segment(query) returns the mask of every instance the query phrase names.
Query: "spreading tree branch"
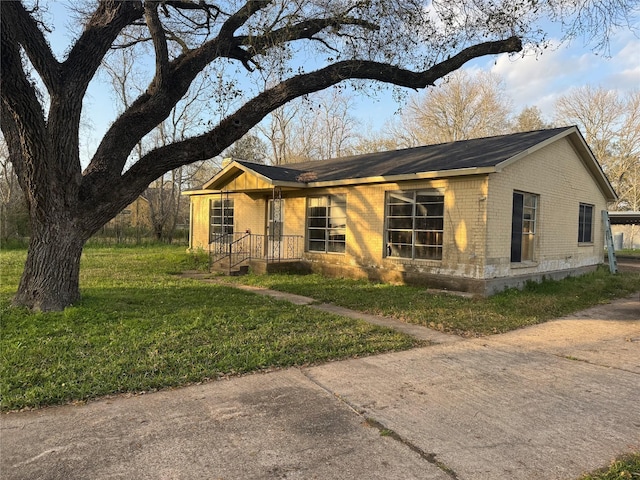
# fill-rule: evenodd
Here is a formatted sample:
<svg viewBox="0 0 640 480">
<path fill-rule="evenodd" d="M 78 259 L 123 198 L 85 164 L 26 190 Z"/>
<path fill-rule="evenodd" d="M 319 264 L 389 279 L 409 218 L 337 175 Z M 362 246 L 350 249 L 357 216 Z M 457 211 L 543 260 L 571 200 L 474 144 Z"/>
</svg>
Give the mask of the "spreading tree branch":
<svg viewBox="0 0 640 480">
<path fill-rule="evenodd" d="M 433 85 L 435 81 L 454 71 L 470 60 L 486 55 L 518 52 L 522 50 L 522 42 L 517 36 L 503 40 L 479 44 L 466 48 L 454 56 L 424 71 L 415 72 L 379 62 L 351 60 L 339 62 L 316 71 L 296 76 L 284 81 L 278 85 L 261 93 L 246 103 L 234 113 L 225 119 L 208 133 L 151 151 L 142 158 L 126 172 L 118 183 L 123 186 L 137 184 L 141 187 L 166 172 L 184 165 L 215 156 L 240 138 L 268 114 L 277 108 L 298 97 L 324 89 L 348 79 L 368 79 L 410 88 L 418 89 Z"/>
<path fill-rule="evenodd" d="M 155 77 L 150 88 L 154 90 L 162 87 L 168 75 L 169 63 L 169 57 L 166 34 L 157 12 L 158 4 L 150 2 L 145 2 L 145 16 L 148 28 L 152 38 L 155 52 L 155 64 L 156 68 Z"/>
<path fill-rule="evenodd" d="M 12 15 L 5 15 L 7 3 L 2 3 L 2 10 L 0 30 L 0 42 L 2 68 L 0 72 L 0 124 L 10 149 L 10 159 L 13 165 L 19 181 L 29 203 L 33 204 L 45 198 L 47 191 L 33 192 L 28 188 L 30 184 L 37 183 L 44 185 L 41 181 L 46 174 L 46 169 L 38 161 L 44 161 L 46 157 L 37 156 L 36 152 L 46 151 L 47 132 L 44 116 L 35 86 L 29 81 L 22 67 L 18 41 L 15 36 L 14 25 L 9 25 L 13 20 Z M 31 135 L 26 135 L 25 132 L 35 132 Z"/>
<path fill-rule="evenodd" d="M 34 67 L 39 74 L 46 87 L 50 92 L 56 89 L 60 81 L 60 65 L 54 56 L 49 45 L 46 40 L 36 21 L 24 7 L 22 2 L 0 2 L 0 13 L 2 17 L 2 28 L 8 30 L 10 36 L 15 43 L 22 46 Z"/>
<path fill-rule="evenodd" d="M 269 6 L 274 0 L 248 0 L 240 9 L 226 20 L 220 29 L 219 36 L 221 38 L 230 40 L 238 29 L 247 22 L 249 18 L 257 12 Z"/>
<path fill-rule="evenodd" d="M 63 79 L 65 86 L 69 86 L 84 95 L 86 88 L 98 69 L 104 57 L 121 31 L 127 26 L 143 17 L 143 9 L 141 1 L 129 1 L 121 2 L 110 0 L 101 2 L 89 20 L 82 34 L 73 47 L 63 65 Z"/>
<path fill-rule="evenodd" d="M 261 54 L 274 45 L 282 44 L 293 41 L 305 39 L 311 39 L 320 32 L 330 27 L 338 29 L 343 26 L 348 25 L 352 25 L 362 27 L 371 30 L 378 30 L 379 26 L 367 21 L 355 18 L 339 16 L 328 18 L 306 20 L 293 25 L 280 28 L 257 37 L 243 36 L 237 36 L 236 38 L 239 43 L 246 46 L 250 46 L 254 54 Z"/>
</svg>

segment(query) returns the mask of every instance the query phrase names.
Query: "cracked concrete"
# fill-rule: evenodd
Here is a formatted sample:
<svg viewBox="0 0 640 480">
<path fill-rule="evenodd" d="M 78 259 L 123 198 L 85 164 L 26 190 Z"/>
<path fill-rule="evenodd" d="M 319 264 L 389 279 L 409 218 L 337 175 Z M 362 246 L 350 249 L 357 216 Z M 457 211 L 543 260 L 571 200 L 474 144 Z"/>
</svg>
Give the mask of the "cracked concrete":
<svg viewBox="0 0 640 480">
<path fill-rule="evenodd" d="M 187 479 L 198 478 L 225 479 L 386 479 L 390 478 L 448 480 L 545 479 L 572 480 L 585 471 L 607 464 L 616 455 L 640 448 L 640 300 L 637 295 L 569 317 L 501 335 L 469 340 L 446 341 L 419 349 L 321 365 L 253 375 L 145 395 L 111 397 L 84 405 L 71 405 L 0 416 L 0 473 L 6 479 Z"/>
</svg>

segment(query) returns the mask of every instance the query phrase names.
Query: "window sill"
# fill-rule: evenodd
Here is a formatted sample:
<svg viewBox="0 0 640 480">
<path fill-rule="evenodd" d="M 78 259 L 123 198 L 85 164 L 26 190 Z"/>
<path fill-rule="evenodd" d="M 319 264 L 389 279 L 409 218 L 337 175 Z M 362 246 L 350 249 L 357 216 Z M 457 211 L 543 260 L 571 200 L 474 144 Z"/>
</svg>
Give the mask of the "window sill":
<svg viewBox="0 0 640 480">
<path fill-rule="evenodd" d="M 509 266 L 513 269 L 522 269 L 536 267 L 538 266 L 538 262 L 534 261 L 524 261 L 522 262 L 512 262 Z"/>
<path fill-rule="evenodd" d="M 395 263 L 412 263 L 410 264 L 418 263 L 429 264 L 427 263 L 438 264 L 442 263 L 442 259 L 414 259 L 403 257 L 396 257 L 388 256 L 383 259 L 390 261 L 392 261 Z"/>
<path fill-rule="evenodd" d="M 578 245 L 578 247 L 590 247 L 594 246 L 594 242 L 579 242 Z"/>
<path fill-rule="evenodd" d="M 313 251 L 307 250 L 309 251 L 305 251 L 306 254 L 313 255 L 345 255 L 346 252 L 329 252 Z"/>
</svg>

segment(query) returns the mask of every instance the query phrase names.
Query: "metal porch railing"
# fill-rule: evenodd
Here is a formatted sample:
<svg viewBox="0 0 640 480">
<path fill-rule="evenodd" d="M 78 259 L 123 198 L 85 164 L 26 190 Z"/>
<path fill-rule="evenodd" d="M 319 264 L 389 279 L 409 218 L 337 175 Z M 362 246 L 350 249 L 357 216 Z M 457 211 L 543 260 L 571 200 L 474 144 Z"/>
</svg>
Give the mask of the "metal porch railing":
<svg viewBox="0 0 640 480">
<path fill-rule="evenodd" d="M 244 233 L 237 233 L 233 234 L 218 234 L 209 245 L 209 271 L 215 263 L 223 264 L 229 271 L 234 267 L 246 261 L 255 260 L 263 260 L 269 263 L 276 263 L 301 259 L 304 247 L 304 240 L 302 236 L 296 235 L 281 235 L 276 237 L 267 235 Z"/>
</svg>

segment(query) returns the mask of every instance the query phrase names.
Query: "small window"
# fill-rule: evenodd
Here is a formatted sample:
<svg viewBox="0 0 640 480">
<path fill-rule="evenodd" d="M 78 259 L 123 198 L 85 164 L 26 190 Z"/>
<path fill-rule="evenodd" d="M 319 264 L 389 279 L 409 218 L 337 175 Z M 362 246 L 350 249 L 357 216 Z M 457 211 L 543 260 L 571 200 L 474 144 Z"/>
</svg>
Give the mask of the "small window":
<svg viewBox="0 0 640 480">
<path fill-rule="evenodd" d="M 346 244 L 346 195 L 329 195 L 318 197 L 309 197 L 307 207 L 307 250 L 312 252 L 335 253 L 344 253 Z"/>
<path fill-rule="evenodd" d="M 580 203 L 579 208 L 578 233 L 578 243 L 593 243 L 593 212 L 594 206 L 592 205 Z"/>
<path fill-rule="evenodd" d="M 267 232 L 270 239 L 274 241 L 281 241 L 282 239 L 284 228 L 284 199 L 268 199 L 268 219 Z"/>
<path fill-rule="evenodd" d="M 514 191 L 513 194 L 512 217 L 511 256 L 511 262 L 516 262 L 533 261 L 534 257 L 534 242 L 537 231 L 537 222 L 538 196 L 534 194 Z"/>
<path fill-rule="evenodd" d="M 218 198 L 210 200 L 210 243 L 221 239 L 226 234 L 232 235 L 234 231 L 234 200 L 226 198 Z"/>
<path fill-rule="evenodd" d="M 425 190 L 427 191 L 414 191 L 392 192 L 388 193 L 386 199 L 386 256 L 417 259 L 442 260 L 442 255 L 444 220 L 444 197 L 441 192 Z"/>
</svg>

